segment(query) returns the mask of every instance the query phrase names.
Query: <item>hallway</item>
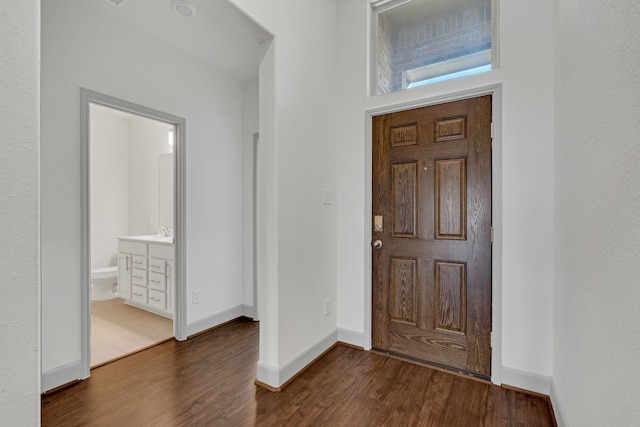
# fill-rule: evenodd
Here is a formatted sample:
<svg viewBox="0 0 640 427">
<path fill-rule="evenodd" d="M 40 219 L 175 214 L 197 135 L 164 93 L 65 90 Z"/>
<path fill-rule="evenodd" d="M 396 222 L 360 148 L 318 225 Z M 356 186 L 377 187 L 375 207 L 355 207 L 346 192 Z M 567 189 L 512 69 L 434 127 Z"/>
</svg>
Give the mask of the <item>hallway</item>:
<svg viewBox="0 0 640 427">
<path fill-rule="evenodd" d="M 169 341 L 144 351 L 94 369 L 87 380 L 42 398 L 42 426 L 90 425 L 94 426 L 133 425 L 176 426 L 272 426 L 276 425 L 363 426 L 506 426 L 510 425 L 553 426 L 550 406 L 545 398 L 528 395 L 464 377 L 341 345 L 335 346 L 279 393 L 270 392 L 254 385 L 258 348 L 259 324 L 245 319 L 240 319 L 184 342 Z"/>
</svg>

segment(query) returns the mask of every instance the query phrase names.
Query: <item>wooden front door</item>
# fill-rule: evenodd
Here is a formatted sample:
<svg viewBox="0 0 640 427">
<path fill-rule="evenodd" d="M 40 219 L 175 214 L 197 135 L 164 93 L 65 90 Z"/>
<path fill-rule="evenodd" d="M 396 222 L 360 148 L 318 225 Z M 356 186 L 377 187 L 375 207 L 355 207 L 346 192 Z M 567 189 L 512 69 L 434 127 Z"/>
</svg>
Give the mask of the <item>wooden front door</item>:
<svg viewBox="0 0 640 427">
<path fill-rule="evenodd" d="M 373 118 L 373 194 L 372 205 L 373 221 L 372 328 L 373 348 L 393 353 L 489 378 L 491 359 L 491 95 L 379 116 Z"/>
</svg>

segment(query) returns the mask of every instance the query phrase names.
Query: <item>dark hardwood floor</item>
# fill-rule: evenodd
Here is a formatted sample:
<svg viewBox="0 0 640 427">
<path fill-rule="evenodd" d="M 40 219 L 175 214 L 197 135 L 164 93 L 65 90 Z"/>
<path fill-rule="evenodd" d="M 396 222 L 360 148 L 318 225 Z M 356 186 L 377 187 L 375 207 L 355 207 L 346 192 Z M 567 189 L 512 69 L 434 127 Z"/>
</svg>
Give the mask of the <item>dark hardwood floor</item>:
<svg viewBox="0 0 640 427">
<path fill-rule="evenodd" d="M 307 426 L 554 426 L 547 400 L 441 371 L 341 345 L 335 347 L 287 386 L 281 393 L 273 393 L 254 385 L 258 355 L 258 323 L 241 319 L 184 342 L 171 341 L 95 369 L 89 379 L 46 396 L 42 397 L 42 426 Z"/>
</svg>

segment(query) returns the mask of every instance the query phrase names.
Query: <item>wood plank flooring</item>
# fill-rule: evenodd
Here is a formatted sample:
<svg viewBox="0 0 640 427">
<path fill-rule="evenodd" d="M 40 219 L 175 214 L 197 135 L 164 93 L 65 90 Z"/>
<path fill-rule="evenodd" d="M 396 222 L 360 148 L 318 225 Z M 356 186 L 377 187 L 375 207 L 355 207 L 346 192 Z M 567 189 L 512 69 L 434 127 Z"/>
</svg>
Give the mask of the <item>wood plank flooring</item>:
<svg viewBox="0 0 640 427">
<path fill-rule="evenodd" d="M 368 426 L 554 426 L 547 400 L 422 366 L 341 345 L 337 346 L 299 376 L 280 393 L 273 393 L 254 385 L 258 355 L 258 324 L 243 318 L 184 342 L 170 341 L 95 369 L 89 379 L 44 397 L 42 401 L 42 426 Z"/>
</svg>

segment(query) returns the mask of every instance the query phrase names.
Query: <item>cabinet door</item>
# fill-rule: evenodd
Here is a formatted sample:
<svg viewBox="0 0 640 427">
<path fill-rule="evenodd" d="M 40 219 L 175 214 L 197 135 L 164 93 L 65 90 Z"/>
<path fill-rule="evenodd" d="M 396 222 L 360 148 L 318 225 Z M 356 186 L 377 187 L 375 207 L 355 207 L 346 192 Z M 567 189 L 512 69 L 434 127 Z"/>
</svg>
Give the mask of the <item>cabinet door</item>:
<svg viewBox="0 0 640 427">
<path fill-rule="evenodd" d="M 131 255 L 119 253 L 118 256 L 118 295 L 126 300 L 131 300 Z"/>
</svg>

